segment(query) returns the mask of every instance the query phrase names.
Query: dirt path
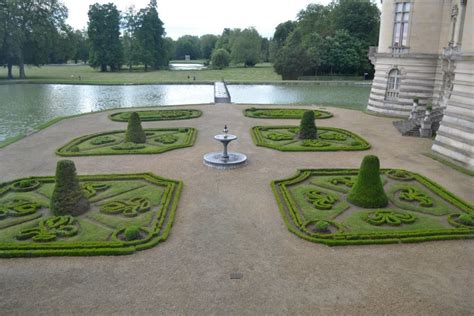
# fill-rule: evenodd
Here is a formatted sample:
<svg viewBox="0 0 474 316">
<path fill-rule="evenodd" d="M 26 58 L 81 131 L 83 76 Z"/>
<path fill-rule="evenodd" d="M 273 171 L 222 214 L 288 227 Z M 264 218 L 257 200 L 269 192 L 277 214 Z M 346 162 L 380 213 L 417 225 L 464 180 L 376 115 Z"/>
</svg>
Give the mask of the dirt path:
<svg viewBox="0 0 474 316">
<path fill-rule="evenodd" d="M 298 124 L 290 120 L 261 120 L 246 118 L 242 115 L 243 105 L 208 105 L 199 107 L 205 114 L 194 120 L 144 123 L 145 127 L 189 126 L 199 129 L 195 147 L 153 155 L 79 157 L 73 158 L 80 174 L 143 172 L 150 171 L 161 176 L 183 180 L 185 185 L 175 221 L 168 240 L 152 249 L 121 257 L 97 257 L 6 259 L 0 260 L 0 310 L 5 314 L 65 314 L 74 313 L 115 314 L 264 314 L 393 314 L 397 315 L 470 314 L 474 308 L 474 278 L 472 271 L 474 264 L 474 241 L 445 241 L 416 244 L 339 247 L 333 248 L 305 241 L 288 232 L 281 218 L 269 185 L 271 180 L 289 177 L 299 168 L 357 168 L 363 156 L 369 153 L 380 156 L 382 166 L 408 169 L 423 174 L 469 202 L 474 203 L 472 179 L 422 155 L 430 150 L 431 140 L 399 136 L 389 119 L 370 116 L 358 111 L 330 108 L 335 115 L 333 119 L 316 121 L 318 125 L 345 128 L 362 136 L 374 146 L 366 152 L 318 153 L 285 153 L 254 146 L 249 133 L 251 127 L 257 125 Z M 53 175 L 58 158 L 53 151 L 71 139 L 86 134 L 125 127 L 127 123 L 118 123 L 108 120 L 106 112 L 66 120 L 0 150 L 0 180 L 4 181 L 30 175 Z M 219 150 L 220 145 L 212 139 L 221 129 L 228 123 L 231 132 L 239 137 L 229 148 L 249 155 L 249 165 L 239 169 L 222 171 L 207 168 L 201 161 L 204 153 Z M 234 272 L 243 273 L 243 279 L 231 280 L 229 275 Z"/>
</svg>

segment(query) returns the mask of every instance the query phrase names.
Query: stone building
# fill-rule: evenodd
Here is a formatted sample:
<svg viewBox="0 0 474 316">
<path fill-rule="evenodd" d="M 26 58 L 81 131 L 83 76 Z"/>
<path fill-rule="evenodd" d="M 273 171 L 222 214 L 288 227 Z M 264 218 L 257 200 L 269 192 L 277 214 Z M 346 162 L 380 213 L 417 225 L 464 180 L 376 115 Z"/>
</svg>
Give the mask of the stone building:
<svg viewBox="0 0 474 316">
<path fill-rule="evenodd" d="M 407 118 L 412 110 L 413 99 L 419 98 L 421 103 L 444 108 L 444 115 L 432 147 L 433 151 L 474 171 L 474 0 L 382 0 L 382 7 L 379 46 L 370 50 L 369 57 L 374 65 L 376 71 L 367 107 L 368 111 Z"/>
</svg>

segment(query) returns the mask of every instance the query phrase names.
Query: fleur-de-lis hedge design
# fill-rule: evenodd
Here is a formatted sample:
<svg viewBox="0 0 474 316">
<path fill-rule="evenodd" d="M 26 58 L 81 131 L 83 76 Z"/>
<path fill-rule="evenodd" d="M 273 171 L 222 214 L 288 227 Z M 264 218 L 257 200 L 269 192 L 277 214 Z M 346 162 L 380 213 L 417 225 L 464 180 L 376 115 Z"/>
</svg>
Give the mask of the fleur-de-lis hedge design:
<svg viewBox="0 0 474 316">
<path fill-rule="evenodd" d="M 90 198 L 97 195 L 97 191 L 104 191 L 106 190 L 111 186 L 106 184 L 100 183 L 85 183 L 81 185 L 82 189 L 84 192 L 86 197 L 89 198 Z"/>
<path fill-rule="evenodd" d="M 151 208 L 151 204 L 149 200 L 145 198 L 134 198 L 127 200 L 118 200 L 109 202 L 104 204 L 100 207 L 100 211 L 107 214 L 122 214 L 127 217 L 134 217 L 141 213 L 148 212 Z"/>
<path fill-rule="evenodd" d="M 368 214 L 366 221 L 370 224 L 378 226 L 382 225 L 399 226 L 402 224 L 407 224 L 415 222 L 416 218 L 415 216 L 410 214 L 384 210 L 378 210 Z"/>
<path fill-rule="evenodd" d="M 305 193 L 305 196 L 308 202 L 310 203 L 316 208 L 320 210 L 328 210 L 332 209 L 333 205 L 337 202 L 337 198 L 333 196 L 317 190 L 312 190 Z"/>
<path fill-rule="evenodd" d="M 38 208 L 40 208 L 40 205 L 34 202 L 24 199 L 16 199 L 7 201 L 0 204 L 0 221 L 10 216 L 13 217 L 17 217 L 29 215 L 35 213 Z"/>
<path fill-rule="evenodd" d="M 64 216 L 57 216 L 48 218 L 43 220 L 39 223 L 38 227 L 21 230 L 19 234 L 15 237 L 19 240 L 26 240 L 31 238 L 33 241 L 40 242 L 44 242 L 53 241 L 60 237 L 71 237 L 77 234 L 79 230 L 78 224 L 75 218 L 69 215 Z"/>
<path fill-rule="evenodd" d="M 320 135 L 319 134 L 319 138 L 326 140 L 332 140 L 341 141 L 345 141 L 347 138 L 347 136 L 342 134 L 334 133 L 325 133 Z"/>
<path fill-rule="evenodd" d="M 396 180 L 407 181 L 413 180 L 414 178 L 412 174 L 404 170 L 394 169 L 392 169 L 386 172 L 387 176 L 391 178 Z"/>
<path fill-rule="evenodd" d="M 287 134 L 281 133 L 270 133 L 264 136 L 264 137 L 271 140 L 275 141 L 292 140 L 294 137 L 294 135 Z"/>
<path fill-rule="evenodd" d="M 302 143 L 302 146 L 307 147 L 326 147 L 332 145 L 329 143 L 318 140 L 308 139 L 304 139 Z"/>
<path fill-rule="evenodd" d="M 23 180 L 17 181 L 12 184 L 10 186 L 13 191 L 21 192 L 25 192 L 32 191 L 36 189 L 40 186 L 40 182 L 34 179 L 25 179 Z"/>
<path fill-rule="evenodd" d="M 416 188 L 414 187 L 409 187 L 400 191 L 400 199 L 411 202 L 417 201 L 420 205 L 421 206 L 425 207 L 429 207 L 433 206 L 433 202 L 431 198 L 427 195 Z"/>
<path fill-rule="evenodd" d="M 178 142 L 178 137 L 174 135 L 162 135 L 155 138 L 154 141 L 165 144 L 171 144 L 176 142 L 177 140 Z"/>
<path fill-rule="evenodd" d="M 354 181 L 350 178 L 352 177 L 338 177 L 330 180 L 330 183 L 334 185 L 339 185 L 341 184 L 346 186 L 350 188 L 352 188 L 354 184 Z"/>
</svg>

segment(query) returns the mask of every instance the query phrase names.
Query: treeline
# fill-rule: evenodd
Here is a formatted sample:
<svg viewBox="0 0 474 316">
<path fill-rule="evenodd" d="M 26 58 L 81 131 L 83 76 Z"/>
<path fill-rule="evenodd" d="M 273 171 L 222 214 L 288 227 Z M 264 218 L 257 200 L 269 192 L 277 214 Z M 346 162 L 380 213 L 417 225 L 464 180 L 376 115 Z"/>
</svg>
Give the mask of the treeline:
<svg viewBox="0 0 474 316">
<path fill-rule="evenodd" d="M 213 67 L 220 68 L 228 66 L 229 63 L 240 64 L 251 67 L 260 62 L 269 62 L 269 40 L 260 36 L 255 28 L 251 27 L 242 30 L 237 28 L 233 29 L 226 28 L 221 35 L 206 34 L 200 37 L 187 35 L 181 37 L 175 42 L 174 55 L 174 59 L 183 59 L 187 54 L 192 59 L 204 59 L 210 61 Z"/>
<path fill-rule="evenodd" d="M 64 22 L 67 17 L 67 8 L 58 0 L 0 0 L 0 65 L 5 65 L 8 69 L 8 78 L 13 78 L 12 69 L 13 65 L 19 65 L 19 78 L 25 78 L 25 64 L 38 65 L 48 63 L 61 63 L 73 59 L 77 60 L 87 58 L 88 49 L 84 35 L 81 31 L 75 31 Z"/>
<path fill-rule="evenodd" d="M 312 76 L 324 74 L 356 74 L 373 73 L 373 67 L 369 62 L 367 57 L 369 46 L 376 46 L 378 41 L 380 13 L 375 3 L 370 0 L 334 0 L 328 5 L 310 4 L 298 14 L 296 21 L 288 21 L 278 25 L 273 37 L 271 50 L 275 71 L 285 79 L 297 79 L 302 76 Z"/>
<path fill-rule="evenodd" d="M 66 63 L 70 60 L 88 62 L 90 66 L 104 71 L 118 71 L 125 65 L 130 71 L 139 66 L 145 70 L 166 68 L 171 59 L 203 59 L 214 68 L 221 69 L 233 64 L 242 64 L 249 68 L 260 62 L 273 62 L 276 72 L 286 79 L 297 79 L 303 76 L 312 76 L 324 74 L 353 74 L 373 73 L 373 68 L 367 59 L 368 47 L 377 45 L 380 13 L 375 3 L 370 0 L 335 0 L 327 6 L 311 4 L 299 13 L 295 21 L 288 21 L 278 25 L 272 39 L 263 38 L 255 28 L 237 29 L 226 28 L 220 35 L 207 34 L 202 36 L 186 35 L 174 40 L 166 36 L 164 25 L 159 17 L 156 0 L 151 0 L 147 6 L 138 10 L 132 7 L 121 13 L 113 3 L 90 5 L 88 14 L 89 20 L 87 30 L 74 30 L 65 23 L 67 8 L 58 0 L 0 0 L 0 64 L 8 67 L 8 78 L 13 78 L 12 66 L 19 65 L 19 78 L 25 78 L 25 64 L 39 65 L 44 64 Z"/>
</svg>

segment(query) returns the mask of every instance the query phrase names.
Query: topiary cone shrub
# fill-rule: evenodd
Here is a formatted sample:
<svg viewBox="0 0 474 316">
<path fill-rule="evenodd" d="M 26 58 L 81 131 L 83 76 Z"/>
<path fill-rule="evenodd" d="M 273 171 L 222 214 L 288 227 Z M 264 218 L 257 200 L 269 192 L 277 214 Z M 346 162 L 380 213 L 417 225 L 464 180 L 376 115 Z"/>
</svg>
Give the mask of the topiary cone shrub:
<svg viewBox="0 0 474 316">
<path fill-rule="evenodd" d="M 365 208 L 382 208 L 388 206 L 388 198 L 384 190 L 380 175 L 380 165 L 378 157 L 373 155 L 366 155 L 363 160 L 358 175 L 356 183 L 348 194 L 348 201 L 357 206 Z"/>
<path fill-rule="evenodd" d="M 317 137 L 317 129 L 315 123 L 315 118 L 313 110 L 304 112 L 300 125 L 299 138 L 300 139 L 316 139 Z"/>
<path fill-rule="evenodd" d="M 67 160 L 61 160 L 57 162 L 56 175 L 56 184 L 52 195 L 50 208 L 54 215 L 58 216 L 67 215 L 77 216 L 82 214 L 89 210 L 90 204 L 86 197 L 84 195 L 76 175 L 76 169 L 73 161 Z"/>
<path fill-rule="evenodd" d="M 141 121 L 139 116 L 136 112 L 132 112 L 129 118 L 128 123 L 125 139 L 126 142 L 141 143 L 145 143 L 146 141 L 146 136 L 141 125 Z"/>
</svg>

